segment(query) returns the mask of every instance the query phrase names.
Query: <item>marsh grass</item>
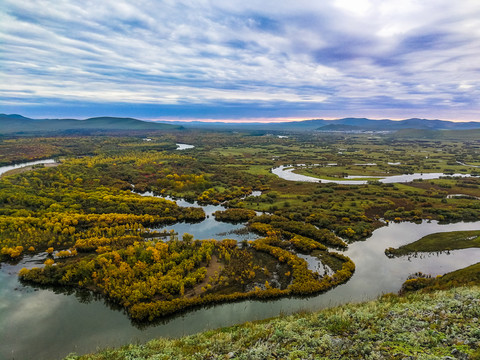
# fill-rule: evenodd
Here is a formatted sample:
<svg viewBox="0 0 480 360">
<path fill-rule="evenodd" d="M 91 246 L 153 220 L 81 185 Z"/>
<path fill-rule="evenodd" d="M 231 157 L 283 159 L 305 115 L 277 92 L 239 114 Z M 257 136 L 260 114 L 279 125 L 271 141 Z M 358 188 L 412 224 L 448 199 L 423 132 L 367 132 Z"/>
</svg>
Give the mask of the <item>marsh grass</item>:
<svg viewBox="0 0 480 360">
<path fill-rule="evenodd" d="M 480 247 L 480 230 L 475 230 L 473 231 L 466 231 L 444 232 L 431 234 L 427 235 L 416 241 L 402 246 L 397 249 L 388 249 L 389 254 L 396 256 L 406 255 L 417 252 L 436 252 L 463 249 L 475 247 L 476 248 Z"/>
</svg>

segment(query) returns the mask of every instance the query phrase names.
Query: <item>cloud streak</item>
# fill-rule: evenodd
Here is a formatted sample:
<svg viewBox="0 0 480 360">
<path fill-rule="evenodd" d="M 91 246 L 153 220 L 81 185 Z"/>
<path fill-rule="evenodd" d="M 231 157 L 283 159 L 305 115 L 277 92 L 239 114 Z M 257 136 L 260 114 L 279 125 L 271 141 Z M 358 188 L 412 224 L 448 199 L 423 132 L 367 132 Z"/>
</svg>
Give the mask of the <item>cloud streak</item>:
<svg viewBox="0 0 480 360">
<path fill-rule="evenodd" d="M 24 2 L 5 0 L 2 11 L 0 37 L 2 43 L 0 100 L 3 112 L 19 112 L 33 116 L 55 116 L 100 115 L 103 111 L 124 112 L 126 108 L 131 116 L 151 118 L 190 116 L 199 118 L 286 117 L 358 116 L 395 117 L 418 116 L 471 119 L 479 109 L 480 81 L 480 4 L 473 0 L 465 0 L 459 3 L 443 0 L 410 1 L 350 0 L 280 2 L 276 1 L 139 1 L 135 7 L 128 1 L 114 0 L 76 2 L 72 1 L 34 0 Z"/>
</svg>

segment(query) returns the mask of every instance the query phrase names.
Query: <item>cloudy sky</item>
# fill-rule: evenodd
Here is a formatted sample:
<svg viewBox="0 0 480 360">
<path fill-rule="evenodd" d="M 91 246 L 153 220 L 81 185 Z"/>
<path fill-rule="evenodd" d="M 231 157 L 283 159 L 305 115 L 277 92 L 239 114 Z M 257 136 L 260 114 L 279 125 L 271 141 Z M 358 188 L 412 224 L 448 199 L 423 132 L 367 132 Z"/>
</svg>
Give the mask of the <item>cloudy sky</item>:
<svg viewBox="0 0 480 360">
<path fill-rule="evenodd" d="M 131 116 L 144 119 L 275 119 L 337 118 L 348 116 L 365 116 L 375 118 L 397 118 L 419 117 L 461 120 L 480 120 L 480 1 L 476 0 L 261 0 L 163 0 L 100 0 L 3 0 L 0 9 L 0 112 L 36 117 Z"/>
</svg>

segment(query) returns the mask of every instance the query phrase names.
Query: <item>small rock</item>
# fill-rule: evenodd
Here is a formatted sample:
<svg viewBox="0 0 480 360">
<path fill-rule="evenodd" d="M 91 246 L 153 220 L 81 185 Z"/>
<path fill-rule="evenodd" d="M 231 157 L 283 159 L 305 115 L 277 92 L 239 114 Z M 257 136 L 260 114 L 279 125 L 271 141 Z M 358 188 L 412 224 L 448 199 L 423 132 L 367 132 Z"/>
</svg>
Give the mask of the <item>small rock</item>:
<svg viewBox="0 0 480 360">
<path fill-rule="evenodd" d="M 333 346 L 336 347 L 340 347 L 342 346 L 344 342 L 343 339 L 339 338 L 332 338 L 331 341 Z"/>
<path fill-rule="evenodd" d="M 453 349 L 451 352 L 452 355 L 456 357 L 455 358 L 463 360 L 468 360 L 469 357 L 468 354 L 462 352 L 457 349 Z"/>
</svg>

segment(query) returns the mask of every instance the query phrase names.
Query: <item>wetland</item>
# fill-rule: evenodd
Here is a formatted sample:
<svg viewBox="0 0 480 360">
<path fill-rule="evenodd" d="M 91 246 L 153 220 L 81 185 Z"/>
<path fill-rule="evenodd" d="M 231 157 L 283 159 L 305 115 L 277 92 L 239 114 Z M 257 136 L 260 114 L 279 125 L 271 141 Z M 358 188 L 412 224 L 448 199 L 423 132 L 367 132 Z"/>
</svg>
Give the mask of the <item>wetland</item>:
<svg viewBox="0 0 480 360">
<path fill-rule="evenodd" d="M 477 263 L 480 255 L 470 232 L 480 230 L 479 180 L 472 165 L 478 162 L 479 141 L 414 141 L 379 137 L 374 139 L 360 135 L 293 135 L 278 137 L 263 135 L 174 132 L 166 134 L 148 134 L 149 141 L 132 137 L 42 138 L 42 144 L 51 143 L 49 148 L 25 146 L 25 139 L 0 143 L 14 162 L 35 158 L 30 149 L 40 149 L 42 158 L 62 156 L 61 164 L 54 167 L 27 168 L 24 172 L 6 174 L 0 181 L 1 228 L 0 303 L 2 338 L 0 353 L 4 358 L 61 358 L 70 352 L 85 353 L 101 348 L 166 336 L 173 337 L 278 315 L 371 299 L 385 293 L 398 291 L 410 275 L 418 272 L 440 275 Z M 444 250 L 407 252 L 402 256 L 385 256 L 386 249 L 398 249 L 437 233 L 464 235 L 463 245 Z M 288 170 L 288 164 L 311 164 L 287 173 L 312 179 L 282 178 L 275 169 Z M 424 174 L 422 179 L 403 178 L 401 182 L 385 182 L 387 172 L 393 176 Z"/>
</svg>

